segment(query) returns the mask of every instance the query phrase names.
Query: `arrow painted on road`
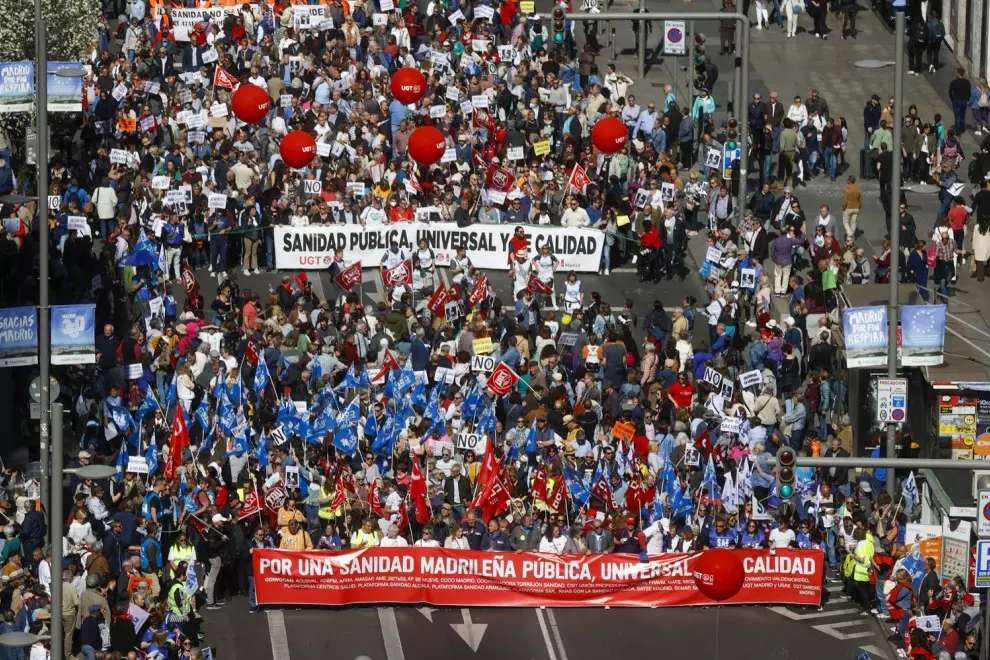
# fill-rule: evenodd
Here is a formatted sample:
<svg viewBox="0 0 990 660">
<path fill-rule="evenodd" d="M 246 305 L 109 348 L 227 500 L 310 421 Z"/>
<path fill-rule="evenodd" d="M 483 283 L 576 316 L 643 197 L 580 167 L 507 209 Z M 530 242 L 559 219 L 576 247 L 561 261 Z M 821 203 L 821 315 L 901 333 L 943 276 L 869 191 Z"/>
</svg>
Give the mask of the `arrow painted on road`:
<svg viewBox="0 0 990 660">
<path fill-rule="evenodd" d="M 457 624 L 450 624 L 454 630 L 469 646 L 473 652 L 477 652 L 488 624 L 480 623 L 472 623 L 470 611 L 464 607 L 461 611 L 463 623 Z"/>
<path fill-rule="evenodd" d="M 433 623 L 432 613 L 437 610 L 434 608 L 425 607 L 415 608 L 421 614 L 431 623 Z"/>
</svg>

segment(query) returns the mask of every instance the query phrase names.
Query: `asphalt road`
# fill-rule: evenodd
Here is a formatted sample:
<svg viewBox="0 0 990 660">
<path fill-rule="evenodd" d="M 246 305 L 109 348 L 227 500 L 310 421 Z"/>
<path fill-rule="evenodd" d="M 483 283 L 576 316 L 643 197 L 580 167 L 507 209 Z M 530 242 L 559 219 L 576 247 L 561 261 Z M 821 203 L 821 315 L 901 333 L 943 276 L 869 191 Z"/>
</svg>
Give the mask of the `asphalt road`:
<svg viewBox="0 0 990 660">
<path fill-rule="evenodd" d="M 710 608 L 628 609 L 575 608 L 571 609 L 493 608 L 368 607 L 335 609 L 275 610 L 249 615 L 244 598 L 234 598 L 223 610 L 205 612 L 209 645 L 217 649 L 216 658 L 250 657 L 259 660 L 284 660 L 319 657 L 346 660 L 398 660 L 426 658 L 433 660 L 595 660 L 624 657 L 637 658 L 683 657 L 711 659 L 738 658 L 821 660 L 850 660 L 864 649 L 876 660 L 891 657 L 879 624 L 873 617 L 860 617 L 852 604 L 837 596 L 820 612 L 815 608 L 722 607 Z"/>
</svg>

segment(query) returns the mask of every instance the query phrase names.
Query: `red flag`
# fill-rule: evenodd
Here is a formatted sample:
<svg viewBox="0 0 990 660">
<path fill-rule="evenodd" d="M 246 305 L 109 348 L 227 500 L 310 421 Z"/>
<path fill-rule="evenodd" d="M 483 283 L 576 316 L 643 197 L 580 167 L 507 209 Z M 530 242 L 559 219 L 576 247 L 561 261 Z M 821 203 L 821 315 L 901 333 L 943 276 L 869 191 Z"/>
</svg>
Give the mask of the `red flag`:
<svg viewBox="0 0 990 660">
<path fill-rule="evenodd" d="M 382 275 L 383 283 L 385 287 L 389 288 L 412 283 L 413 279 L 412 274 L 412 263 L 410 259 L 406 259 L 396 266 L 385 271 Z"/>
<path fill-rule="evenodd" d="M 569 185 L 584 193 L 585 186 L 592 183 L 592 181 L 585 170 L 578 164 L 576 162 L 569 178 Z"/>
<path fill-rule="evenodd" d="M 448 289 L 442 285 L 437 287 L 427 304 L 427 308 L 436 315 L 442 314 L 446 303 L 448 302 Z"/>
<path fill-rule="evenodd" d="M 369 497 L 368 501 L 371 511 L 376 515 L 380 517 L 382 516 L 382 507 L 380 490 L 376 480 L 369 491 Z"/>
<path fill-rule="evenodd" d="M 469 308 L 473 309 L 483 301 L 487 297 L 488 287 L 488 280 L 487 275 L 483 274 L 476 282 L 469 295 L 468 302 Z"/>
<path fill-rule="evenodd" d="M 494 444 L 490 439 L 486 445 L 485 453 L 483 457 L 477 478 L 477 483 L 481 486 L 482 490 L 486 488 L 491 480 L 495 477 L 499 470 L 500 464 L 495 458 L 494 449 Z"/>
<path fill-rule="evenodd" d="M 409 171 L 410 177 L 404 182 L 404 186 L 407 192 L 414 195 L 423 193 L 423 188 L 419 181 L 414 169 Z"/>
<path fill-rule="evenodd" d="M 280 474 L 276 473 L 274 476 L 278 478 L 272 484 L 270 479 L 266 483 L 267 489 L 264 495 L 265 508 L 269 511 L 277 514 L 278 510 L 283 506 L 288 497 Z"/>
<path fill-rule="evenodd" d="M 409 526 L 408 510 L 406 500 L 403 500 L 400 506 L 398 513 L 399 518 L 396 524 L 400 530 L 400 534 L 405 534 L 405 533 Z"/>
<path fill-rule="evenodd" d="M 616 507 L 611 487 L 604 474 L 600 472 L 597 479 L 594 484 L 591 491 L 592 496 L 596 497 L 603 503 L 606 510 L 610 511 L 615 510 Z"/>
<path fill-rule="evenodd" d="M 344 486 L 346 491 L 356 494 L 357 493 L 357 489 L 353 473 L 349 465 L 346 465 L 340 457 L 337 458 L 337 473 L 340 477 L 341 482 Z"/>
<path fill-rule="evenodd" d="M 625 493 L 626 508 L 635 513 L 638 514 L 644 506 L 652 501 L 652 498 L 647 499 L 647 492 L 641 481 L 641 477 L 637 475 L 629 484 Z"/>
<path fill-rule="evenodd" d="M 498 396 L 506 396 L 519 380 L 519 376 L 501 360 L 487 381 L 487 387 Z"/>
<path fill-rule="evenodd" d="M 342 506 L 345 501 L 345 488 L 339 474 L 338 473 L 335 485 L 332 499 L 329 505 L 329 509 L 332 511 Z"/>
<path fill-rule="evenodd" d="M 702 457 L 705 461 L 711 455 L 713 450 L 708 431 L 706 429 L 694 442 L 694 447 L 702 452 Z"/>
<path fill-rule="evenodd" d="M 257 491 L 253 490 L 245 495 L 243 506 L 238 516 L 238 520 L 241 520 L 261 512 L 261 507 Z"/>
<path fill-rule="evenodd" d="M 538 468 L 531 489 L 531 496 L 534 502 L 545 501 L 546 497 L 547 478 L 545 465 L 541 464 Z"/>
<path fill-rule="evenodd" d="M 173 422 L 168 455 L 164 469 L 164 474 L 166 479 L 170 480 L 174 478 L 176 471 L 182 464 L 182 457 L 184 452 L 190 445 L 190 441 L 188 429 L 184 418 L 183 407 L 179 405 Z"/>
<path fill-rule="evenodd" d="M 500 515 L 508 509 L 511 501 L 511 496 L 508 489 L 507 484 L 503 479 L 501 475 L 497 475 L 487 486 L 479 499 L 483 519 L 487 525 L 494 518 Z"/>
<path fill-rule="evenodd" d="M 253 366 L 257 366 L 259 357 L 257 350 L 256 342 L 253 337 L 250 337 L 247 342 L 245 350 L 245 360 L 249 362 Z"/>
<path fill-rule="evenodd" d="M 540 280 L 536 275 L 537 274 L 531 272 L 527 284 L 527 290 L 533 293 L 547 295 L 553 295 L 553 290 L 552 286 Z"/>
<path fill-rule="evenodd" d="M 429 505 L 427 501 L 427 489 L 425 479 L 418 460 L 412 460 L 411 479 L 408 493 L 414 504 L 415 508 L 415 516 L 418 524 L 423 525 L 429 521 L 431 515 Z"/>
<path fill-rule="evenodd" d="M 385 355 L 383 359 L 382 371 L 386 373 L 394 369 L 399 369 L 401 368 L 397 360 L 395 353 L 390 349 L 386 349 Z"/>
<path fill-rule="evenodd" d="M 232 90 L 237 88 L 240 85 L 237 79 L 218 65 L 215 70 L 214 81 L 214 85 L 220 87 L 224 87 Z"/>
<path fill-rule="evenodd" d="M 474 127 L 490 130 L 490 131 L 495 130 L 496 126 L 495 121 L 490 112 L 486 109 L 482 108 L 474 109 L 473 118 Z"/>
<path fill-rule="evenodd" d="M 492 164 L 486 169 L 486 185 L 489 189 L 504 192 L 509 192 L 515 186 L 515 179 L 512 174 L 508 171 L 499 167 L 498 165 Z"/>
<path fill-rule="evenodd" d="M 363 284 L 361 262 L 357 261 L 344 269 L 335 276 L 334 280 L 340 287 L 349 292 L 357 285 Z"/>
<path fill-rule="evenodd" d="M 553 483 L 547 493 L 546 502 L 547 507 L 550 511 L 557 512 L 562 511 L 566 491 L 565 486 L 565 478 L 561 475 L 553 479 Z"/>
<path fill-rule="evenodd" d="M 181 273 L 182 283 L 187 299 L 193 302 L 199 299 L 200 286 L 197 278 L 195 272 L 187 262 L 183 262 Z"/>
</svg>

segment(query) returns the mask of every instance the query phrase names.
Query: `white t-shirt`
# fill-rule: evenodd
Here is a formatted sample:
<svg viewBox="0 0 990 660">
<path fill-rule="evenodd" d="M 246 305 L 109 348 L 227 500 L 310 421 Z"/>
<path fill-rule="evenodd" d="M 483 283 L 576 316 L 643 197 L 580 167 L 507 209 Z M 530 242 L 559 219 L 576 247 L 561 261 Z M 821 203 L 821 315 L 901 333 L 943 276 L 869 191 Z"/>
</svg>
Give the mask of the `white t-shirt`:
<svg viewBox="0 0 990 660">
<path fill-rule="evenodd" d="M 790 544 L 794 542 L 796 537 L 794 531 L 790 529 L 783 531 L 777 528 L 770 531 L 769 539 L 774 548 L 783 548 L 790 547 Z"/>
<path fill-rule="evenodd" d="M 383 538 L 380 544 L 381 547 L 408 547 L 408 543 L 406 539 L 400 536 L 394 538 L 388 537 Z"/>
</svg>

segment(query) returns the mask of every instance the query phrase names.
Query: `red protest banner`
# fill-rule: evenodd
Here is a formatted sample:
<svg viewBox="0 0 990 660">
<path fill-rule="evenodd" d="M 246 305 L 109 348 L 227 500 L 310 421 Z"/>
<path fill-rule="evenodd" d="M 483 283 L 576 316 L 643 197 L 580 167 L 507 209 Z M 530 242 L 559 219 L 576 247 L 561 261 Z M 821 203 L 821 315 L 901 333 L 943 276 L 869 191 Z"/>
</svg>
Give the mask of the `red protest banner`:
<svg viewBox="0 0 990 660">
<path fill-rule="evenodd" d="M 527 289 L 533 293 L 545 295 L 553 295 L 553 289 L 551 285 L 544 282 L 539 279 L 536 274 L 531 272 L 527 282 Z"/>
<path fill-rule="evenodd" d="M 412 283 L 413 279 L 412 274 L 412 260 L 406 259 L 391 269 L 385 270 L 382 274 L 383 283 L 385 287 L 389 288 Z"/>
<path fill-rule="evenodd" d="M 519 377 L 510 367 L 503 362 L 499 362 L 495 369 L 487 381 L 487 387 L 498 396 L 506 396 L 510 390 L 514 387 Z"/>
<path fill-rule="evenodd" d="M 261 506 L 258 494 L 256 490 L 249 493 L 245 494 L 243 506 L 238 516 L 238 520 L 241 520 L 261 512 Z"/>
<path fill-rule="evenodd" d="M 476 282 L 471 291 L 468 298 L 469 308 L 473 309 L 483 301 L 484 301 L 487 296 L 488 290 L 488 280 L 487 275 L 482 274 Z"/>
<path fill-rule="evenodd" d="M 337 552 L 256 550 L 251 554 L 259 605 L 320 605 L 343 606 L 364 603 L 426 603 L 442 607 L 500 606 L 505 607 L 566 607 L 595 606 L 664 607 L 715 604 L 697 589 L 692 572 L 701 553 L 653 555 L 644 563 L 638 555 L 622 554 L 560 556 L 534 553 L 496 553 L 435 548 L 375 548 Z M 818 605 L 821 596 L 824 553 L 817 550 L 777 549 L 773 555 L 767 550 L 738 550 L 746 573 L 742 590 L 723 604 Z"/>
<path fill-rule="evenodd" d="M 349 292 L 357 285 L 362 284 L 362 271 L 361 262 L 357 261 L 344 269 L 335 276 L 335 281 L 340 287 Z"/>
</svg>

